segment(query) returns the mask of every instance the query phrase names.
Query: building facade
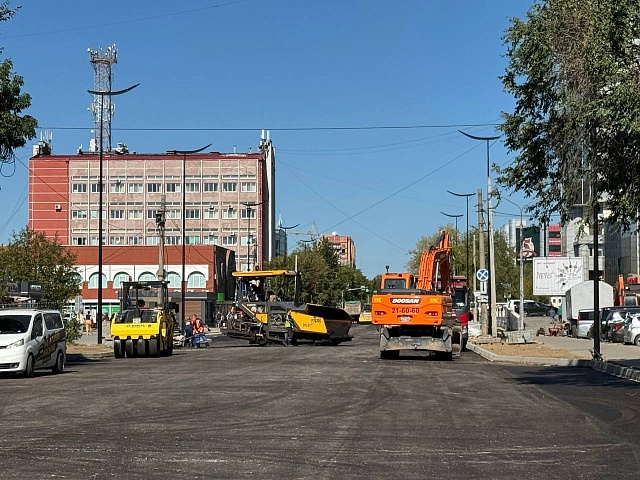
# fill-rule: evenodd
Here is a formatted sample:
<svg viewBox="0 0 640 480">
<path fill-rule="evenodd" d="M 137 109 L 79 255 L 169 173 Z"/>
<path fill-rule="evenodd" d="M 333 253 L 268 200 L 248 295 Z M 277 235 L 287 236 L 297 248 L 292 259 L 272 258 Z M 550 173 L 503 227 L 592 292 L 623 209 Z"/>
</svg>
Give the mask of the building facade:
<svg viewBox="0 0 640 480">
<path fill-rule="evenodd" d="M 29 189 L 29 228 L 46 234 L 48 238 L 58 237 L 62 244 L 77 247 L 98 245 L 99 216 L 102 215 L 103 245 L 123 248 L 159 245 L 156 215 L 163 207 L 166 213 L 165 244 L 169 247 L 179 245 L 218 245 L 235 251 L 239 270 L 256 269 L 275 255 L 275 152 L 270 140 L 262 135 L 258 153 L 139 154 L 135 153 L 118 154 L 111 152 L 102 154 L 102 213 L 99 206 L 100 186 L 100 154 L 79 152 L 75 155 L 50 155 L 47 149 L 34 150 L 34 155 L 30 160 Z"/>
<path fill-rule="evenodd" d="M 349 266 L 356 269 L 356 251 L 354 242 L 352 238 L 353 237 L 334 234 L 322 234 L 322 238 L 325 238 L 332 246 L 335 250 L 338 256 L 339 265 Z"/>
</svg>

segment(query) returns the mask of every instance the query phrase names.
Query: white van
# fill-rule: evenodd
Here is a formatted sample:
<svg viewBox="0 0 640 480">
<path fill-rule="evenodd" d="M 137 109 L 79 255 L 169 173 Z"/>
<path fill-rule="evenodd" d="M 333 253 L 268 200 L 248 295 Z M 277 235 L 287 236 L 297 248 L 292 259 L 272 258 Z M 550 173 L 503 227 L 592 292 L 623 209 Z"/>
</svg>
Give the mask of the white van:
<svg viewBox="0 0 640 480">
<path fill-rule="evenodd" d="M 0 310 L 0 373 L 22 373 L 26 376 L 32 377 L 35 369 L 51 368 L 54 373 L 63 373 L 66 360 L 66 341 L 63 321 L 59 311 L 21 308 Z"/>
</svg>

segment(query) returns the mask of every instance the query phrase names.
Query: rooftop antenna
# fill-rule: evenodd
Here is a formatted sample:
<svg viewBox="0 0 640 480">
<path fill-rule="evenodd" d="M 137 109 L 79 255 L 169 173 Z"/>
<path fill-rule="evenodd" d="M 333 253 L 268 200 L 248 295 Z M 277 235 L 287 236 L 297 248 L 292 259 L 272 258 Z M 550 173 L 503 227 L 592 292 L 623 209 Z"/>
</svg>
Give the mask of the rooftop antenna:
<svg viewBox="0 0 640 480">
<path fill-rule="evenodd" d="M 94 139 L 93 144 L 96 151 L 100 151 L 100 138 L 103 142 L 102 151 L 107 152 L 111 152 L 111 122 L 114 111 L 114 107 L 111 95 L 103 95 L 101 100 L 100 95 L 95 95 L 89 109 L 93 115 L 94 125 Z M 97 92 L 112 92 L 112 66 L 117 63 L 117 49 L 115 44 L 104 49 L 101 47 L 97 49 L 88 48 L 89 58 L 94 70 L 94 86 L 93 90 Z M 100 119 L 102 118 L 102 136 L 100 130 Z M 102 104 L 102 116 L 100 110 Z"/>
</svg>

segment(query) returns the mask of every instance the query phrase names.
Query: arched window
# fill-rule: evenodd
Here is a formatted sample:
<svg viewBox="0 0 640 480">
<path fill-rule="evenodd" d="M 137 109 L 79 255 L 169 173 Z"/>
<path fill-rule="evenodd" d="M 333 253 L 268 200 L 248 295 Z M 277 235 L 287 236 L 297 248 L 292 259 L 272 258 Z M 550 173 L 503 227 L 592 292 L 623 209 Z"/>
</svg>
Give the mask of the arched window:
<svg viewBox="0 0 640 480">
<path fill-rule="evenodd" d="M 156 276 L 153 273 L 149 272 L 144 272 L 138 276 L 138 281 L 151 281 L 156 280 Z"/>
<path fill-rule="evenodd" d="M 113 288 L 120 288 L 122 283 L 123 282 L 130 281 L 130 275 L 124 272 L 119 272 L 114 276 L 113 283 Z"/>
<path fill-rule="evenodd" d="M 169 272 L 166 279 L 168 282 L 168 287 L 171 288 L 180 288 L 181 286 L 181 276 L 174 272 Z"/>
<path fill-rule="evenodd" d="M 98 273 L 94 273 L 89 277 L 89 281 L 88 288 L 97 289 L 98 287 Z M 107 278 L 105 274 L 103 274 L 102 277 L 102 288 L 106 288 L 107 286 Z"/>
<path fill-rule="evenodd" d="M 188 280 L 187 287 L 190 288 L 206 288 L 206 278 L 202 273 L 198 272 L 193 272 L 188 276 Z"/>
</svg>

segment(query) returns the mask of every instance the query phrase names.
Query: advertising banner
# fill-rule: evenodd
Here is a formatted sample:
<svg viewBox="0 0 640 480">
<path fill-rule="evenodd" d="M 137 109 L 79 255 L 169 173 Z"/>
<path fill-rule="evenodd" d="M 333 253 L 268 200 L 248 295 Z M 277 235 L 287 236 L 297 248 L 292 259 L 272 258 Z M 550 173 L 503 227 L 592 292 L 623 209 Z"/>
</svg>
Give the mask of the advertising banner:
<svg viewBox="0 0 640 480">
<path fill-rule="evenodd" d="M 549 296 L 564 295 L 566 291 L 584 280 L 583 275 L 583 257 L 538 257 L 533 259 L 533 295 Z"/>
</svg>

